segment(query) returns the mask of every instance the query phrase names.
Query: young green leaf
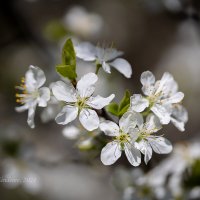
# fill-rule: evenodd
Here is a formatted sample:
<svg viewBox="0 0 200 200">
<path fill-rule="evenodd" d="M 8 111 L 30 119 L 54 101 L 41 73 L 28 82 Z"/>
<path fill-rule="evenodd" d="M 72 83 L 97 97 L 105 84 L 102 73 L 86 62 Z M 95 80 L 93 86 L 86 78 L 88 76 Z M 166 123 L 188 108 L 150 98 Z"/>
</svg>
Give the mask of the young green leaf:
<svg viewBox="0 0 200 200">
<path fill-rule="evenodd" d="M 64 77 L 66 77 L 70 79 L 70 80 L 74 80 L 77 76 L 75 66 L 65 65 L 57 65 L 56 68 L 57 73 Z"/>
<path fill-rule="evenodd" d="M 111 103 L 106 107 L 106 111 L 116 116 L 118 116 L 118 104 L 113 102 Z"/>
<path fill-rule="evenodd" d="M 73 43 L 71 39 L 68 39 L 65 43 L 62 50 L 62 64 L 67 65 L 76 66 L 76 56 L 75 51 L 73 45 Z"/>
<path fill-rule="evenodd" d="M 72 41 L 71 39 L 68 39 L 65 43 L 62 50 L 62 64 L 56 66 L 56 70 L 58 73 L 60 75 L 71 80 L 75 80 L 77 76 L 76 71 L 76 56 Z"/>
<path fill-rule="evenodd" d="M 130 96 L 131 96 L 129 91 L 127 89 L 126 91 L 123 98 L 120 103 L 119 106 L 118 112 L 118 116 L 122 116 L 125 112 L 127 112 L 128 109 L 130 105 Z"/>
<path fill-rule="evenodd" d="M 130 96 L 131 96 L 129 91 L 127 89 L 126 91 L 123 98 L 119 104 L 119 106 L 116 102 L 115 104 L 114 102 L 109 104 L 106 108 L 107 112 L 108 112 L 116 116 L 121 117 L 126 111 L 127 113 L 127 111 L 130 106 Z"/>
</svg>

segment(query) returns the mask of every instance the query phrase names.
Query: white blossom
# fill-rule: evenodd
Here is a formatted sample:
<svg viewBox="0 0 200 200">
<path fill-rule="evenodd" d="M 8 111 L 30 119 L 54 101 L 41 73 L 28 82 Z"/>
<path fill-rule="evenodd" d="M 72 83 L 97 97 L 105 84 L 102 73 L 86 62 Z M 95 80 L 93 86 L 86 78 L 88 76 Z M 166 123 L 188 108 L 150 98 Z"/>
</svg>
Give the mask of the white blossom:
<svg viewBox="0 0 200 200">
<path fill-rule="evenodd" d="M 137 122 L 137 113 L 134 115 L 129 113 L 125 113 L 121 118 L 119 122 L 119 126 L 115 123 L 111 121 L 107 120 L 101 123 L 100 125 L 100 129 L 108 136 L 114 137 L 113 141 L 108 143 L 102 150 L 101 153 L 101 160 L 104 165 L 111 165 L 116 162 L 119 157 L 121 157 L 122 150 L 123 151 L 125 151 L 126 156 L 131 165 L 136 166 L 140 165 L 141 161 L 141 155 L 139 150 L 135 148 L 134 142 L 137 137 L 138 136 L 134 134 L 133 129 L 135 126 Z"/>
<path fill-rule="evenodd" d="M 110 73 L 111 73 L 111 67 L 115 68 L 117 70 L 121 73 L 127 78 L 130 78 L 132 74 L 132 70 L 131 66 L 128 62 L 128 61 L 122 58 L 118 58 L 124 53 L 113 48 L 106 48 L 96 47 L 91 44 L 87 42 L 84 42 L 79 44 L 74 47 L 75 48 L 76 56 L 81 59 L 87 61 L 95 61 L 96 64 L 102 66 L 105 72 Z"/>
<path fill-rule="evenodd" d="M 18 89 L 22 91 L 23 92 L 19 94 L 17 93 L 16 95 L 17 99 L 16 101 L 21 104 L 23 105 L 19 107 L 16 107 L 16 111 L 21 112 L 27 110 L 28 110 L 28 121 L 27 119 L 28 125 L 32 128 L 36 127 L 35 126 L 34 121 L 35 112 L 37 104 L 40 107 L 46 107 L 47 103 L 50 99 L 50 92 L 49 88 L 45 87 L 40 87 L 45 83 L 46 79 L 44 72 L 38 67 L 34 66 L 31 65 L 25 75 L 25 78 L 22 78 L 22 83 L 21 85 L 16 87 Z"/>
<path fill-rule="evenodd" d="M 144 155 L 144 160 L 147 165 L 148 161 L 152 158 L 152 150 L 157 153 L 160 154 L 167 154 L 171 152 L 172 150 L 172 146 L 170 142 L 170 141 L 163 137 L 154 135 L 157 131 L 161 129 L 161 125 L 159 120 L 155 115 L 151 114 L 147 116 L 146 123 L 143 122 L 143 118 L 141 117 L 137 125 L 138 125 L 133 131 L 138 137 L 136 141 L 136 146 Z"/>
<path fill-rule="evenodd" d="M 66 104 L 63 108 L 61 112 L 56 116 L 56 122 L 59 124 L 65 125 L 71 122 L 77 118 L 79 115 L 79 119 L 84 128 L 88 130 L 89 131 L 91 131 L 98 128 L 99 124 L 99 118 L 95 110 L 96 109 L 101 109 L 107 105 L 112 101 L 115 96 L 116 95 L 112 94 L 108 97 L 106 98 L 99 96 L 100 95 L 94 97 L 92 96 L 94 92 L 95 89 L 94 84 L 97 82 L 98 78 L 94 73 L 89 73 L 85 75 L 78 81 L 76 89 L 74 87 L 71 83 L 64 83 L 63 81 L 59 81 L 55 83 L 52 87 L 52 91 L 57 100 L 65 102 Z"/>
<path fill-rule="evenodd" d="M 150 109 L 160 120 L 161 124 L 168 124 L 171 120 L 173 121 L 172 117 L 171 119 L 171 114 L 174 113 L 173 106 L 175 104 L 179 104 L 182 100 L 184 98 L 184 94 L 182 92 L 178 92 L 178 86 L 171 74 L 165 72 L 160 81 L 155 81 L 155 77 L 154 76 L 150 71 L 145 71 L 147 72 L 143 72 L 140 79 L 142 84 L 143 85 L 142 90 L 146 97 L 141 96 L 143 95 L 138 94 L 134 94 L 131 98 L 131 104 L 130 109 L 137 112 L 141 112 L 145 111 L 146 108 Z"/>
<path fill-rule="evenodd" d="M 64 26 L 66 26 L 67 31 L 68 29 L 76 34 L 80 35 L 84 37 L 89 37 L 94 36 L 100 33 L 101 30 L 103 25 L 103 21 L 100 15 L 99 15 L 95 13 L 90 13 L 84 8 L 80 6 L 75 6 L 71 8 L 64 17 L 63 22 Z"/>
</svg>

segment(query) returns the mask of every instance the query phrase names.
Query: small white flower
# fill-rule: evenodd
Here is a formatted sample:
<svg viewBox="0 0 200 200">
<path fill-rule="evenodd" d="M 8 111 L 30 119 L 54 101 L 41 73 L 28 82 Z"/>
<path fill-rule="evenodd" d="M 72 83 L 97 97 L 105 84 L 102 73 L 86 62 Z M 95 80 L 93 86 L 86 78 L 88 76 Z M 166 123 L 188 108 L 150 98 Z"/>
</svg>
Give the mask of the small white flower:
<svg viewBox="0 0 200 200">
<path fill-rule="evenodd" d="M 116 162 L 119 157 L 121 157 L 122 150 L 123 151 L 125 151 L 126 156 L 128 160 L 133 166 L 137 166 L 140 165 L 141 161 L 141 155 L 139 150 L 135 148 L 134 142 L 137 137 L 138 136 L 133 133 L 133 128 L 134 128 L 137 122 L 137 113 L 135 113 L 135 115 L 127 113 L 125 113 L 121 118 L 119 122 L 119 126 L 115 123 L 111 121 L 107 120 L 101 123 L 100 125 L 100 129 L 108 136 L 114 137 L 114 141 L 110 142 L 102 149 L 101 154 L 101 160 L 104 165 L 110 165 Z"/>
<path fill-rule="evenodd" d="M 77 118 L 79 115 L 79 119 L 84 128 L 88 130 L 89 131 L 91 131 L 98 128 L 99 124 L 99 118 L 95 110 L 93 109 L 101 109 L 107 105 L 112 101 L 115 96 L 116 95 L 112 94 L 108 97 L 104 98 L 98 95 L 99 96 L 94 97 L 92 96 L 94 92 L 95 89 L 94 84 L 97 82 L 98 78 L 94 73 L 89 73 L 85 75 L 78 81 L 76 89 L 75 89 L 71 83 L 65 83 L 61 81 L 56 82 L 53 86 L 52 89 L 53 94 L 56 98 L 57 100 L 62 101 L 66 103 L 66 106 L 63 107 L 62 111 L 58 114 L 56 118 L 56 122 L 59 124 L 65 125 L 71 122 Z"/>
<path fill-rule="evenodd" d="M 143 95 L 138 94 L 134 94 L 131 98 L 131 104 L 130 109 L 137 112 L 143 112 L 146 108 L 150 107 L 148 108 L 159 118 L 161 123 L 163 124 L 167 124 L 170 122 L 171 118 L 171 114 L 174 110 L 168 108 L 173 108 L 172 105 L 175 104 L 180 103 L 184 97 L 184 95 L 182 92 L 178 92 L 178 88 L 177 84 L 171 74 L 165 72 L 161 79 L 161 80 L 155 82 L 155 78 L 153 74 L 149 71 L 147 71 L 142 73 L 141 77 L 141 81 L 142 85 L 143 85 L 142 90 L 146 97 L 141 96 Z"/>
<path fill-rule="evenodd" d="M 91 44 L 87 42 L 84 42 L 77 45 L 75 45 L 76 56 L 81 59 L 87 61 L 95 61 L 96 63 L 101 65 L 105 72 L 110 73 L 111 73 L 111 67 L 113 67 L 125 76 L 125 77 L 130 78 L 132 74 L 132 69 L 130 64 L 125 59 L 119 58 L 117 58 L 123 54 L 124 53 L 113 48 L 104 48 L 96 47 Z"/>
<path fill-rule="evenodd" d="M 70 9 L 64 17 L 63 22 L 66 27 L 66 29 L 71 31 L 76 34 L 85 37 L 89 37 L 94 36 L 100 33 L 103 25 L 103 21 L 100 15 L 99 15 L 95 13 L 90 13 L 85 10 L 85 8 L 79 6 L 75 6 Z"/>
<path fill-rule="evenodd" d="M 145 157 L 144 158 L 146 165 L 151 158 L 152 156 L 152 148 L 156 153 L 161 154 L 166 154 L 171 152 L 172 150 L 172 146 L 170 142 L 166 139 L 163 137 L 152 135 L 156 132 L 161 129 L 161 125 L 159 120 L 155 115 L 151 114 L 147 116 L 146 122 L 144 125 L 142 116 L 140 119 L 142 119 L 139 121 L 138 119 L 138 128 L 134 128 L 133 132 L 138 135 L 135 146 L 143 153 Z"/>
<path fill-rule="evenodd" d="M 21 85 L 16 87 L 18 89 L 22 91 L 22 94 L 16 94 L 17 99 L 16 101 L 21 104 L 23 104 L 22 106 L 18 107 L 16 107 L 16 111 L 21 112 L 27 110 L 28 110 L 28 121 L 27 119 L 28 125 L 32 128 L 36 127 L 35 126 L 34 121 L 35 112 L 37 104 L 40 107 L 46 107 L 47 103 L 50 99 L 50 92 L 49 88 L 45 87 L 40 87 L 45 83 L 46 79 L 44 72 L 38 67 L 34 66 L 31 65 L 25 75 L 25 80 L 23 77 L 22 79 L 22 83 Z"/>
</svg>

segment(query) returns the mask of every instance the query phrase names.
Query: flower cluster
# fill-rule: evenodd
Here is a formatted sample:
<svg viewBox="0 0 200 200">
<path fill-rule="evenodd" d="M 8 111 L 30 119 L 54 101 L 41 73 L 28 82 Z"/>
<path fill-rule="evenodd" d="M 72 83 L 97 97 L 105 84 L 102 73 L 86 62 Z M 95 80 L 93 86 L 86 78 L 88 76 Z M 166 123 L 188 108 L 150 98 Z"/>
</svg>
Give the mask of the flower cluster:
<svg viewBox="0 0 200 200">
<path fill-rule="evenodd" d="M 160 80 L 156 81 L 153 73 L 149 71 L 143 72 L 141 76 L 142 90 L 143 94 L 133 94 L 132 97 L 128 91 L 119 105 L 113 101 L 115 94 L 105 97 L 98 95 L 94 95 L 95 89 L 95 84 L 98 79 L 98 73 L 101 68 L 107 73 L 111 73 L 111 67 L 115 68 L 126 77 L 130 78 L 132 74 L 132 69 L 130 64 L 124 59 L 118 57 L 122 55 L 122 52 L 112 48 L 104 48 L 96 47 L 89 43 L 84 42 L 76 45 L 68 38 L 63 48 L 62 57 L 62 64 L 58 65 L 56 70 L 63 80 L 51 83 L 49 88 L 45 87 L 41 87 L 45 82 L 46 79 L 43 71 L 37 67 L 31 66 L 27 72 L 22 84 L 18 89 L 22 90 L 22 94 L 17 94 L 17 101 L 23 105 L 15 109 L 18 111 L 28 110 L 28 123 L 31 128 L 34 128 L 34 118 L 36 106 L 51 108 L 45 112 L 50 115 L 55 116 L 56 124 L 67 125 L 72 122 L 77 118 L 79 118 L 80 123 L 85 130 L 89 132 L 98 130 L 98 134 L 93 134 L 93 137 L 102 137 L 107 143 L 107 136 L 112 138 L 101 151 L 101 161 L 106 165 L 110 165 L 116 162 L 124 150 L 127 158 L 131 165 L 136 166 L 140 165 L 142 156 L 143 155 L 146 165 L 151 158 L 153 151 L 159 154 L 166 154 L 172 152 L 172 146 L 169 140 L 157 134 L 157 133 L 163 126 L 172 122 L 180 131 L 184 131 L 184 126 L 188 119 L 187 112 L 185 108 L 181 104 L 184 97 L 183 93 L 178 91 L 178 86 L 171 74 L 165 72 Z M 79 58 L 87 62 L 93 62 L 96 67 L 96 73 L 89 73 L 84 75 L 77 82 L 76 66 L 76 62 Z M 65 136 L 69 138 L 77 138 L 81 133 L 72 124 L 70 129 L 66 127 L 64 128 Z M 117 116 L 118 120 L 113 120 L 110 114 Z M 56 109 L 51 107 L 57 105 Z M 70 130 L 71 136 L 68 130 Z"/>
</svg>

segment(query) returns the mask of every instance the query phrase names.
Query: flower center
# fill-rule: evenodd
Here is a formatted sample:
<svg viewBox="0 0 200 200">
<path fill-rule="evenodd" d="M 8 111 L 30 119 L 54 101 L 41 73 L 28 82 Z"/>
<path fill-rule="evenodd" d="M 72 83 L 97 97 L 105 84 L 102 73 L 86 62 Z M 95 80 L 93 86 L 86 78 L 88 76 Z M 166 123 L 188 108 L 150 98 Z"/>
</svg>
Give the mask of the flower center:
<svg viewBox="0 0 200 200">
<path fill-rule="evenodd" d="M 130 135 L 126 133 L 125 133 L 122 131 L 121 130 L 119 136 L 116 137 L 116 139 L 121 143 L 119 144 L 123 144 L 130 141 Z"/>
<path fill-rule="evenodd" d="M 35 91 L 31 93 L 28 92 L 25 84 L 25 79 L 23 76 L 21 79 L 21 84 L 18 86 L 16 86 L 16 90 L 17 88 L 20 92 L 15 94 L 16 98 L 16 102 L 20 104 L 24 104 L 33 99 L 36 99 L 39 95 L 38 91 Z"/>
<path fill-rule="evenodd" d="M 78 97 L 78 99 L 76 103 L 77 108 L 78 106 L 79 111 L 86 107 L 86 103 L 87 99 L 85 98 Z"/>
</svg>

